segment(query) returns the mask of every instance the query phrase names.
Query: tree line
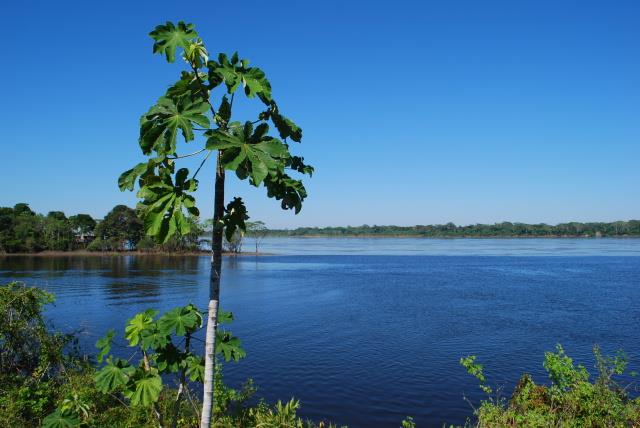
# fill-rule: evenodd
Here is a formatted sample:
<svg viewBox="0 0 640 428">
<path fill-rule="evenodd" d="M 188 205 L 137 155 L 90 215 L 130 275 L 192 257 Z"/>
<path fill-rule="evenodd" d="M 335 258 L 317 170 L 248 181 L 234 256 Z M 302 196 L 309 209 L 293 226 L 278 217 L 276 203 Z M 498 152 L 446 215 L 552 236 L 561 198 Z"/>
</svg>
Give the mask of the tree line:
<svg viewBox="0 0 640 428">
<path fill-rule="evenodd" d="M 197 216 L 187 216 L 186 220 L 190 225 L 188 233 L 176 233 L 163 243 L 158 242 L 144 233 L 144 222 L 138 210 L 122 205 L 117 205 L 102 219 L 95 219 L 88 214 L 78 214 L 67 217 L 63 211 L 50 211 L 46 215 L 35 213 L 27 203 L 19 203 L 12 207 L 0 207 L 0 253 L 35 253 L 45 251 L 72 251 L 76 250 L 99 251 L 185 252 L 196 252 L 209 246 L 213 220 L 209 219 L 201 221 Z M 251 236 L 257 254 L 259 242 L 266 236 L 267 230 L 263 221 L 246 221 L 246 232 L 235 231 L 229 239 L 224 238 L 223 247 L 224 252 L 236 254 L 242 252 L 245 236 Z"/>
<path fill-rule="evenodd" d="M 124 205 L 117 205 L 102 219 L 95 219 L 87 214 L 78 214 L 67 217 L 63 211 L 50 211 L 46 215 L 35 213 L 27 203 L 19 203 L 12 207 L 0 207 L 0 253 L 32 253 L 44 251 L 68 251 L 84 249 L 90 251 L 124 251 L 128 250 L 151 251 L 193 251 L 199 248 L 201 235 L 204 230 L 197 217 L 188 217 L 187 220 L 192 226 L 190 233 L 173 237 L 163 244 L 156 243 L 152 238 L 145 236 L 143 222 L 136 210 Z"/>
<path fill-rule="evenodd" d="M 628 220 L 630 221 L 602 222 L 592 222 L 586 223 L 574 222 L 562 223 L 557 225 L 516 223 L 506 222 L 491 224 L 478 224 L 461 226 L 450 223 L 439 225 L 418 225 L 414 226 L 376 225 L 349 226 L 343 227 L 302 227 L 290 230 L 284 229 L 270 229 L 265 233 L 269 236 L 408 236 L 442 238 L 467 237 L 585 237 L 640 236 L 640 220 Z"/>
</svg>

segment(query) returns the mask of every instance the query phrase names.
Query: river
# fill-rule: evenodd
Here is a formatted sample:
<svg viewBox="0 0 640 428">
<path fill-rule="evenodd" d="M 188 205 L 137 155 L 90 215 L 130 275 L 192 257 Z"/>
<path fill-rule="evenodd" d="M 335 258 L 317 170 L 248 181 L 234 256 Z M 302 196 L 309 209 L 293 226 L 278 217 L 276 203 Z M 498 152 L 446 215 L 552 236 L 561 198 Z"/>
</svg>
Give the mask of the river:
<svg viewBox="0 0 640 428">
<path fill-rule="evenodd" d="M 397 427 L 404 416 L 412 415 L 419 426 L 440 426 L 444 423 L 462 423 L 473 412 L 463 395 L 476 404 L 482 397 L 476 383 L 458 363 L 460 357 L 474 353 L 485 366 L 489 383 L 504 386 L 506 395 L 523 372 L 531 373 L 538 382 L 547 381 L 542 365 L 544 353 L 560 342 L 571 357 L 593 369 L 592 346 L 598 343 L 607 353 L 623 347 L 631 358 L 631 368 L 639 369 L 640 352 L 640 239 L 459 239 L 441 240 L 410 238 L 265 238 L 259 250 L 272 255 L 227 257 L 223 265 L 222 306 L 237 316 L 230 329 L 242 339 L 248 357 L 241 362 L 224 365 L 226 380 L 234 386 L 251 376 L 259 388 L 258 395 L 272 401 L 293 396 L 301 400 L 303 417 L 330 420 L 353 427 Z M 0 275 L 4 281 L 17 280 L 46 289 L 56 294 L 57 301 L 45 313 L 59 331 L 76 331 L 85 350 L 92 353 L 94 341 L 111 328 L 118 330 L 121 344 L 124 321 L 145 308 L 167 309 L 190 302 L 206 306 L 209 258 L 194 256 L 91 256 L 27 257 L 0 257 Z M 244 250 L 251 251 L 254 243 L 249 239 Z"/>
</svg>

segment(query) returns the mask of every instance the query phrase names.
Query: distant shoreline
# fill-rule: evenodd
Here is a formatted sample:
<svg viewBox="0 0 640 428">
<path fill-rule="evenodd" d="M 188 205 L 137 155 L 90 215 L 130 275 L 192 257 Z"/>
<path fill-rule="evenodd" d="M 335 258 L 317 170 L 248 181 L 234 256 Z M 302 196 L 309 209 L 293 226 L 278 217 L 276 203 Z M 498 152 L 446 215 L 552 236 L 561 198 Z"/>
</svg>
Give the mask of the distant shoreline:
<svg viewBox="0 0 640 428">
<path fill-rule="evenodd" d="M 170 252 L 154 252 L 132 251 L 107 251 L 103 252 L 97 251 L 74 250 L 70 251 L 46 251 L 30 253 L 0 253 L 0 257 L 13 257 L 26 256 L 49 257 L 81 256 L 84 257 L 108 257 L 131 256 L 140 256 L 145 257 L 156 256 L 187 257 L 193 257 L 210 256 L 212 252 L 208 251 Z M 229 257 L 233 257 L 238 256 L 242 257 L 251 256 L 267 256 L 273 254 L 258 252 L 243 252 L 239 253 L 223 252 L 222 256 Z"/>
<path fill-rule="evenodd" d="M 271 235 L 266 238 L 307 239 L 325 238 L 330 239 L 409 239 L 432 240 L 454 240 L 458 239 L 471 240 L 485 240 L 490 239 L 507 240 L 554 239 L 562 240 L 569 239 L 591 240 L 608 239 L 639 239 L 640 235 L 623 235 L 598 237 L 594 236 L 573 236 L 569 235 L 555 236 L 546 235 L 534 236 L 530 235 L 524 236 L 424 236 L 405 234 L 392 235 L 388 234 L 354 235 L 332 235 L 316 234 L 314 235 Z M 211 256 L 210 250 L 179 252 L 155 251 L 150 252 L 140 251 L 103 251 L 72 250 L 70 251 L 46 251 L 30 253 L 0 253 L 0 257 L 18 257 L 22 256 L 53 257 L 78 256 L 87 257 L 108 257 L 131 256 L 151 257 L 155 256 L 184 257 L 192 257 Z M 222 252 L 224 257 L 270 256 L 274 253 L 256 252 L 242 252 L 238 253 Z"/>
<path fill-rule="evenodd" d="M 340 235 L 336 234 L 306 234 L 302 235 L 274 234 L 269 234 L 267 238 L 360 238 L 405 238 L 428 239 L 503 239 L 507 240 L 514 239 L 621 239 L 640 238 L 640 235 L 585 236 L 583 235 L 518 235 L 514 236 L 494 235 L 476 236 L 472 235 L 450 236 L 426 236 L 414 234 L 344 234 Z M 246 237 L 251 238 L 251 236 Z"/>
</svg>

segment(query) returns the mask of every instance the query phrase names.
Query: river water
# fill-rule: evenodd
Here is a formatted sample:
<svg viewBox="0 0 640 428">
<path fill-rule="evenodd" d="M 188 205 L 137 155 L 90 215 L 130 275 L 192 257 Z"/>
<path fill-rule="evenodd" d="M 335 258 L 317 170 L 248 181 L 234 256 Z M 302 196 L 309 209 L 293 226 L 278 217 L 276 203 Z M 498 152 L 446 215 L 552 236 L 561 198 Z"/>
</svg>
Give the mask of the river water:
<svg viewBox="0 0 640 428">
<path fill-rule="evenodd" d="M 544 353 L 561 343 L 571 357 L 593 369 L 592 346 L 598 343 L 607 353 L 623 347 L 631 359 L 631 369 L 640 369 L 640 239 L 469 239 L 439 240 L 412 238 L 265 238 L 259 250 L 272 255 L 224 258 L 221 306 L 237 316 L 230 329 L 241 338 L 248 355 L 242 362 L 225 365 L 226 380 L 234 386 L 251 376 L 259 387 L 258 395 L 272 401 L 293 396 L 301 400 L 303 417 L 329 420 L 355 427 L 397 427 L 404 416 L 412 415 L 419 426 L 440 426 L 444 423 L 462 423 L 473 411 L 463 396 L 476 403 L 482 398 L 475 382 L 458 363 L 460 357 L 473 354 L 484 364 L 489 383 L 503 387 L 506 395 L 523 372 L 531 373 L 538 382 L 547 381 L 542 365 Z M 208 257 L 154 256 L 65 256 L 57 257 L 0 257 L 0 276 L 4 282 L 18 280 L 55 292 L 58 301 L 45 312 L 59 330 L 76 331 L 85 350 L 93 353 L 93 343 L 111 327 L 119 331 L 121 344 L 124 321 L 145 308 L 167 309 L 190 302 L 206 306 L 209 265 Z M 250 251 L 254 244 L 249 238 L 244 250 Z"/>
</svg>

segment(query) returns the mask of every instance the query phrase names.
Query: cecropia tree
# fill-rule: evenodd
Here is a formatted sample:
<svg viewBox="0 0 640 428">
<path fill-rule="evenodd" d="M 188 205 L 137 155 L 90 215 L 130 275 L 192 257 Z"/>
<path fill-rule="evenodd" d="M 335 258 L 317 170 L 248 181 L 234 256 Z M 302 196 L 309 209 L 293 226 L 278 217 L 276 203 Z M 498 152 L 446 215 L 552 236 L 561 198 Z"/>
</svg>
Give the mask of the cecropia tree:
<svg viewBox="0 0 640 428">
<path fill-rule="evenodd" d="M 302 130 L 293 121 L 283 115 L 272 95 L 271 86 L 263 71 L 234 53 L 231 57 L 220 53 L 216 60 L 209 59 L 208 51 L 192 24 L 168 22 L 156 27 L 150 34 L 154 41 L 153 52 L 164 55 L 168 62 L 173 62 L 180 53 L 187 68 L 140 120 L 139 146 L 148 159 L 122 174 L 117 182 L 121 190 L 133 190 L 138 183 L 139 211 L 144 221 L 145 233 L 164 243 L 174 234 L 189 234 L 190 226 L 187 215 L 200 216 L 193 194 L 198 186 L 198 174 L 211 156 L 216 159 L 215 174 L 211 267 L 206 335 L 204 389 L 201 428 L 208 428 L 212 420 L 216 331 L 219 305 L 223 232 L 229 240 L 238 229 L 244 232 L 247 210 L 241 198 L 235 197 L 225 205 L 225 171 L 234 171 L 237 178 L 257 187 L 264 186 L 268 197 L 279 200 L 283 209 L 292 209 L 298 214 L 307 195 L 301 180 L 290 175 L 292 173 L 312 176 L 313 168 L 305 163 L 303 158 L 291 154 L 289 142 L 301 142 Z M 256 118 L 242 122 L 232 120 L 234 99 L 243 96 L 263 103 Z M 186 168 L 176 168 L 176 160 L 193 156 L 202 156 L 202 161 L 193 174 Z M 179 146 L 200 146 L 186 154 L 179 154 Z M 270 135 L 271 124 L 275 129 L 276 136 Z"/>
</svg>

